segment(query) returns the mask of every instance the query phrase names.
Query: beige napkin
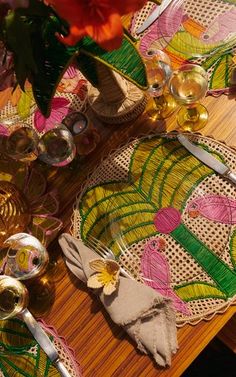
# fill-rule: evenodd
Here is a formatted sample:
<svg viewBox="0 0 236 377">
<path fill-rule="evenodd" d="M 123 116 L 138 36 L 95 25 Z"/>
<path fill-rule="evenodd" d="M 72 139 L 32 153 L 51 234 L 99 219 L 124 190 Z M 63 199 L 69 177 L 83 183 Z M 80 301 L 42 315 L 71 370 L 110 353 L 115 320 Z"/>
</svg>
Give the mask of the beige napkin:
<svg viewBox="0 0 236 377">
<path fill-rule="evenodd" d="M 150 352 L 159 366 L 169 366 L 171 363 L 171 355 L 177 351 L 177 337 L 175 315 L 171 300 L 161 295 L 152 288 L 131 279 L 120 276 L 120 281 L 118 289 L 108 297 L 102 293 L 101 289 L 97 290 L 101 301 L 112 319 L 116 324 L 122 326 L 127 332 L 136 342 L 139 350 L 145 353 Z M 75 238 L 69 234 L 62 234 L 58 240 L 65 256 L 65 260 L 68 267 L 79 279 L 85 282 L 94 271 L 90 269 L 89 264 L 90 260 L 99 258 L 96 253 L 84 245 L 81 240 Z"/>
</svg>

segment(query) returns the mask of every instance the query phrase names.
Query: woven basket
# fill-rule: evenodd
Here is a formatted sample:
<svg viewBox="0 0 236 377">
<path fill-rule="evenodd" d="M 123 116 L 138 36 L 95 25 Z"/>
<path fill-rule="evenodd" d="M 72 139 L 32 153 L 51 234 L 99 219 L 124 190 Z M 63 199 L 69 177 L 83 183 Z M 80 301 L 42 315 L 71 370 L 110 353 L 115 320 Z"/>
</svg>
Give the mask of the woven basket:
<svg viewBox="0 0 236 377">
<path fill-rule="evenodd" d="M 112 70 L 99 62 L 97 64 L 97 70 L 99 82 L 98 87 L 89 86 L 88 101 L 92 109 L 95 113 L 103 122 L 113 124 L 120 124 L 135 119 L 144 111 L 147 101 L 145 93 L 138 88 L 132 83 L 128 81 Z"/>
</svg>

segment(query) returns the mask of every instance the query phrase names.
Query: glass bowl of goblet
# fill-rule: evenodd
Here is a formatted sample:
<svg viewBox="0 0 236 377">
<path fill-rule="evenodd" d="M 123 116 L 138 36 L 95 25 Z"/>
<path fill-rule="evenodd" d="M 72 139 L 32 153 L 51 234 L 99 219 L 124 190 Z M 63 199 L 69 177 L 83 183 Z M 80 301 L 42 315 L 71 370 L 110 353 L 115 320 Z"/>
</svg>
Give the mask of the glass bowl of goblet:
<svg viewBox="0 0 236 377">
<path fill-rule="evenodd" d="M 73 136 L 66 126 L 62 124 L 57 124 L 54 128 L 46 132 L 41 138 L 38 145 L 39 153 L 39 159 L 48 164 L 54 166 L 60 167 L 65 166 L 71 162 L 74 158 L 76 154 L 76 147 L 74 141 Z"/>
<path fill-rule="evenodd" d="M 165 89 L 170 78 L 172 73 L 171 62 L 167 54 L 160 50 L 154 49 L 150 49 L 147 53 L 145 59 L 145 63 L 147 75 L 148 85 L 148 93 L 150 97 L 146 110 L 151 119 L 155 120 L 160 119 L 164 119 L 168 117 L 175 111 L 176 105 L 175 99 L 169 93 L 165 93 Z"/>
<path fill-rule="evenodd" d="M 44 273 L 49 262 L 49 258 L 47 250 L 37 238 L 29 234 L 25 233 L 17 233 L 7 239 L 4 244 L 7 249 L 6 259 L 4 271 L 5 274 L 16 278 L 19 280 L 25 280 L 40 276 Z"/>
<path fill-rule="evenodd" d="M 169 82 L 169 89 L 172 94 L 178 103 L 182 105 L 177 115 L 177 120 L 178 124 L 182 130 L 187 131 L 197 131 L 203 128 L 206 124 L 208 120 L 208 112 L 204 105 L 200 104 L 198 101 L 204 97 L 208 89 L 208 79 L 207 74 L 203 67 L 199 65 L 195 64 L 184 64 L 177 70 L 173 72 Z"/>
<path fill-rule="evenodd" d="M 33 128 L 29 125 L 25 123 L 16 123 L 11 129 L 9 137 L 4 137 L 2 143 L 3 141 L 3 149 L 5 153 L 13 159 L 25 162 L 30 162 L 37 159 L 38 153 L 38 143 L 39 139 L 36 133 Z"/>
</svg>

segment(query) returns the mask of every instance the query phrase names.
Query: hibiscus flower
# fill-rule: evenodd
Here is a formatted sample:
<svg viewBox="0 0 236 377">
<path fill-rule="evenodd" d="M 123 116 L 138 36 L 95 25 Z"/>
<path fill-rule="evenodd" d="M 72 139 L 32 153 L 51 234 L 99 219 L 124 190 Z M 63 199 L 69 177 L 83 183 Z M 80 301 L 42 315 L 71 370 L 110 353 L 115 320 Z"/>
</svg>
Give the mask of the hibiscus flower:
<svg viewBox="0 0 236 377">
<path fill-rule="evenodd" d="M 133 12 L 139 9 L 145 4 L 147 0 L 46 0 L 45 3 L 51 5 L 60 17 L 66 20 L 69 24 L 70 28 L 68 37 L 58 36 L 59 40 L 66 44 L 71 45 L 76 44 L 79 40 L 85 36 L 89 36 L 99 44 L 103 48 L 110 51 L 114 49 L 118 49 L 121 45 L 123 33 L 123 29 L 121 20 L 121 16 L 130 12 Z"/>
</svg>

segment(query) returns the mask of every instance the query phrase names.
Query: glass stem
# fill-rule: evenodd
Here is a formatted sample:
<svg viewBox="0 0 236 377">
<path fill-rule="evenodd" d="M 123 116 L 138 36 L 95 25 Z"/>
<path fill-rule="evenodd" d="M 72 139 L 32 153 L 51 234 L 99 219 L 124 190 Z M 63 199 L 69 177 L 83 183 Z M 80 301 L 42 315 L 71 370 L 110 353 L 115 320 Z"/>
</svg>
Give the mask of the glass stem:
<svg viewBox="0 0 236 377">
<path fill-rule="evenodd" d="M 163 94 L 161 96 L 155 97 L 154 96 L 154 101 L 156 106 L 158 110 L 162 110 L 166 105 L 166 100 Z"/>
<path fill-rule="evenodd" d="M 193 107 L 187 107 L 187 120 L 189 120 L 193 122 L 196 122 L 198 120 L 199 116 L 197 108 L 195 106 Z"/>
</svg>

